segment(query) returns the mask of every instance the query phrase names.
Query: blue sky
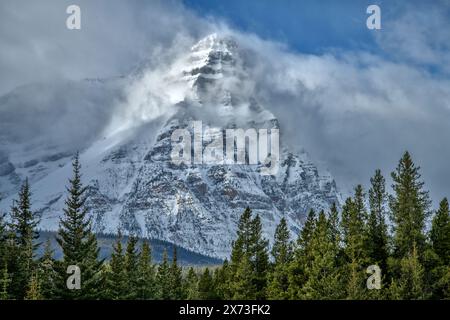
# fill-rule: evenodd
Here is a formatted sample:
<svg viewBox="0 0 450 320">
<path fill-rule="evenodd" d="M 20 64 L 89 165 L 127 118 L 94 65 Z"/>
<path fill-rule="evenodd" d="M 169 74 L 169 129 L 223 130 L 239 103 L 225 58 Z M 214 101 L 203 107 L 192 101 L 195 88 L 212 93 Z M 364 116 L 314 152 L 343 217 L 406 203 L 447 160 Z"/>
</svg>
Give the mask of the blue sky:
<svg viewBox="0 0 450 320">
<path fill-rule="evenodd" d="M 389 14 L 398 6 L 391 0 L 389 5 L 382 1 L 352 1 L 346 0 L 342 1 L 324 0 L 320 1 L 308 0 L 301 1 L 289 0 L 280 1 L 262 0 L 248 0 L 244 1 L 234 0 L 225 1 L 219 0 L 184 0 L 185 5 L 203 16 L 220 17 L 233 27 L 246 32 L 254 33 L 263 38 L 287 43 L 291 49 L 306 53 L 322 53 L 330 48 L 377 50 L 377 46 L 374 40 L 373 31 L 367 29 L 365 23 L 367 18 L 366 9 L 370 4 L 378 4 L 382 9 L 382 14 Z"/>
</svg>

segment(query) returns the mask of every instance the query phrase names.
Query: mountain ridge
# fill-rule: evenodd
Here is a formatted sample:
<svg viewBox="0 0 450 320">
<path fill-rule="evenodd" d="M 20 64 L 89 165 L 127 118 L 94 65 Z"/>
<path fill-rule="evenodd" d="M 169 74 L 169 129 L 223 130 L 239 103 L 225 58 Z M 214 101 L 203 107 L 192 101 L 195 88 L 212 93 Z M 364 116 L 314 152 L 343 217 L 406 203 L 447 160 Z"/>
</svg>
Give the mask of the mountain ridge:
<svg viewBox="0 0 450 320">
<path fill-rule="evenodd" d="M 340 203 L 340 197 L 335 183 L 330 175 L 322 175 L 305 152 L 293 152 L 281 143 L 278 173 L 272 176 L 264 176 L 260 174 L 262 164 L 206 164 L 176 165 L 171 161 L 172 135 L 176 129 L 185 129 L 192 133 L 191 122 L 201 120 L 206 127 L 225 129 L 230 128 L 281 129 L 277 118 L 253 96 L 238 45 L 235 41 L 214 34 L 203 39 L 193 46 L 190 53 L 173 63 L 162 86 L 168 90 L 158 95 L 170 94 L 170 101 L 158 104 L 161 99 L 154 99 L 154 77 L 151 70 L 132 80 L 125 106 L 130 108 L 131 118 L 118 116 L 102 138 L 98 140 L 80 154 L 85 184 L 89 185 L 87 204 L 93 223 L 94 231 L 102 233 L 115 233 L 119 228 L 126 234 L 132 234 L 171 242 L 203 254 L 225 259 L 230 253 L 231 243 L 235 236 L 239 216 L 247 206 L 260 215 L 263 225 L 263 235 L 271 240 L 276 226 L 282 218 L 286 218 L 293 234 L 297 234 L 309 209 L 326 210 L 334 202 Z M 36 211 L 41 217 L 40 227 L 45 230 L 56 230 L 64 203 L 64 187 L 71 173 L 69 157 L 62 157 L 58 166 L 40 179 L 32 182 Z M 165 107 L 164 113 L 151 112 Z M 207 148 L 207 141 L 202 141 L 202 148 Z M 3 202 L 12 201 L 12 195 Z"/>
</svg>

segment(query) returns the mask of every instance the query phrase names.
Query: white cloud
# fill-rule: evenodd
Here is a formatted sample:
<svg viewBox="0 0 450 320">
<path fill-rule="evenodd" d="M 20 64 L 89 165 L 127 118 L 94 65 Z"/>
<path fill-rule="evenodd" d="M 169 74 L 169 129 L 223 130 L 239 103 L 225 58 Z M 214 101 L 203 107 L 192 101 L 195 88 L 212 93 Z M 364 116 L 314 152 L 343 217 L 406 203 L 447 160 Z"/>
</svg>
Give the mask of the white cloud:
<svg viewBox="0 0 450 320">
<path fill-rule="evenodd" d="M 116 1 L 79 1 L 85 18 L 79 35 L 64 29 L 65 2 L 29 2 L 3 1 L 0 5 L 0 37 L 2 44 L 0 55 L 0 93 L 24 82 L 46 80 L 56 77 L 76 79 L 92 76 L 105 77 L 124 73 L 143 61 L 149 71 L 127 88 L 125 99 L 114 102 L 115 114 L 130 121 L 153 117 L 183 89 L 177 88 L 172 93 L 164 92 L 164 73 L 171 61 L 188 50 L 195 40 L 213 31 L 233 35 L 250 56 L 247 67 L 253 82 L 248 88 L 255 91 L 261 102 L 278 116 L 281 122 L 282 142 L 304 146 L 316 159 L 324 162 L 342 185 L 350 187 L 357 183 L 366 182 L 376 168 L 381 168 L 386 174 L 393 169 L 404 150 L 409 149 L 423 168 L 424 177 L 435 199 L 450 194 L 448 160 L 450 153 L 450 81 L 448 77 L 450 50 L 448 42 L 450 29 L 448 20 L 432 5 L 429 10 L 404 10 L 398 19 L 383 20 L 383 31 L 377 41 L 391 59 L 363 52 L 335 52 L 322 55 L 307 55 L 294 52 L 282 44 L 262 40 L 254 35 L 244 34 L 220 22 L 200 18 L 175 1 L 128 2 Z M 83 108 L 89 117 L 91 110 L 95 110 L 99 127 L 109 124 L 110 114 L 87 105 Z M 0 110 L 3 119 L 8 119 L 11 130 L 23 129 L 13 111 Z M 22 114 L 34 120 L 34 112 L 21 110 Z M 142 98 L 141 93 L 149 89 L 156 94 Z M 85 130 L 98 133 L 93 124 Z M 441 72 L 431 72 L 425 67 L 431 67 Z M 149 104 L 155 108 L 150 111 L 146 108 Z M 106 110 L 111 111 L 111 105 L 105 105 Z M 75 117 L 81 113 L 72 111 Z M 45 124 L 38 127 L 44 131 Z"/>
</svg>

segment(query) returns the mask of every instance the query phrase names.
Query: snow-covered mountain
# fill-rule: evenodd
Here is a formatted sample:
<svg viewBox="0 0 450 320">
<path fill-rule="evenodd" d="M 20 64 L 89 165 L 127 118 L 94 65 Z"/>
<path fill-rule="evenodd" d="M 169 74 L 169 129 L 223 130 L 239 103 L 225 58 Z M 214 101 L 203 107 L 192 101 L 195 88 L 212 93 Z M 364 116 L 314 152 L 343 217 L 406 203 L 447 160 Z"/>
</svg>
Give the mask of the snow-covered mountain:
<svg viewBox="0 0 450 320">
<path fill-rule="evenodd" d="M 321 174 L 304 151 L 295 153 L 302 148 L 283 145 L 283 128 L 273 114 L 258 102 L 258 97 L 253 95 L 252 84 L 256 79 L 249 79 L 246 70 L 246 60 L 250 56 L 232 39 L 214 34 L 200 40 L 186 55 L 175 60 L 156 81 L 153 70 L 142 70 L 119 80 L 96 83 L 97 89 L 110 97 L 95 103 L 115 103 L 114 114 L 101 134 L 82 150 L 81 159 L 84 182 L 89 185 L 87 202 L 96 232 L 114 233 L 120 228 L 127 233 L 168 241 L 203 254 L 223 258 L 229 255 L 232 241 L 235 237 L 238 219 L 247 205 L 260 215 L 266 239 L 272 239 L 275 227 L 282 217 L 286 218 L 292 231 L 297 233 L 309 208 L 328 209 L 331 203 L 340 201 L 335 182 L 329 174 Z M 192 121 L 202 121 L 204 127 L 227 129 L 232 128 L 279 129 L 281 150 L 279 168 L 275 175 L 261 175 L 262 164 L 250 165 L 201 164 L 177 165 L 171 160 L 173 130 L 186 128 L 192 133 Z M 8 140 L 0 150 L 0 191 L 8 197 L 0 203 L 0 209 L 7 210 L 21 181 L 28 175 L 32 184 L 34 208 L 41 217 L 40 227 L 47 230 L 56 230 L 64 206 L 65 186 L 71 174 L 70 155 L 72 150 L 59 146 L 51 154 L 47 148 L 39 149 L 40 153 L 21 147 L 13 148 L 14 143 Z M 0 99 L 0 104 L 7 104 L 12 97 Z M 208 141 L 203 141 L 202 146 L 206 147 Z M 84 90 L 77 90 L 81 96 Z"/>
</svg>

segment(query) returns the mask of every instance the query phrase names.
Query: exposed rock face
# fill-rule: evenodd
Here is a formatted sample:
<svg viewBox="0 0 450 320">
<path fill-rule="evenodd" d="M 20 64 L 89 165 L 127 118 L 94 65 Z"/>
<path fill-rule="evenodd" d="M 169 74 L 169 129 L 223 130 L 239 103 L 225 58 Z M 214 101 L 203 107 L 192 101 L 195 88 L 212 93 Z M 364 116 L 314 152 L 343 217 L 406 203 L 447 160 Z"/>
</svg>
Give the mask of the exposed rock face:
<svg viewBox="0 0 450 320">
<path fill-rule="evenodd" d="M 328 175 L 322 175 L 305 153 L 290 152 L 289 146 L 283 145 L 282 129 L 274 115 L 258 103 L 247 88 L 248 81 L 245 71 L 245 63 L 239 53 L 239 47 L 233 40 L 212 35 L 195 45 L 187 56 L 177 64 L 179 77 L 173 80 L 186 85 L 189 89 L 182 100 L 174 106 L 174 110 L 169 116 L 157 118 L 130 129 L 119 132 L 98 141 L 81 154 L 85 183 L 89 184 L 87 205 L 93 218 L 94 229 L 99 232 L 116 232 L 119 227 L 125 232 L 172 242 L 203 254 L 223 258 L 229 255 L 232 241 L 235 237 L 238 219 L 247 206 L 261 216 L 265 238 L 272 239 L 275 228 L 282 217 L 286 218 L 292 231 L 297 233 L 309 208 L 326 210 L 334 202 L 339 202 L 339 196 L 333 179 Z M 281 151 L 278 172 L 274 175 L 261 175 L 261 163 L 253 165 L 245 164 L 174 164 L 171 157 L 173 143 L 171 138 L 174 130 L 184 128 L 192 132 L 192 121 L 202 121 L 203 126 L 219 128 L 219 132 L 230 128 L 281 129 Z M 64 186 L 70 174 L 70 162 L 33 183 L 35 205 L 42 217 L 41 227 L 56 231 L 64 203 Z M 0 175 L 15 169 L 0 163 Z M 203 151 L 210 141 L 203 140 Z M 32 167 L 37 164 L 29 163 L 23 167 Z"/>
</svg>

